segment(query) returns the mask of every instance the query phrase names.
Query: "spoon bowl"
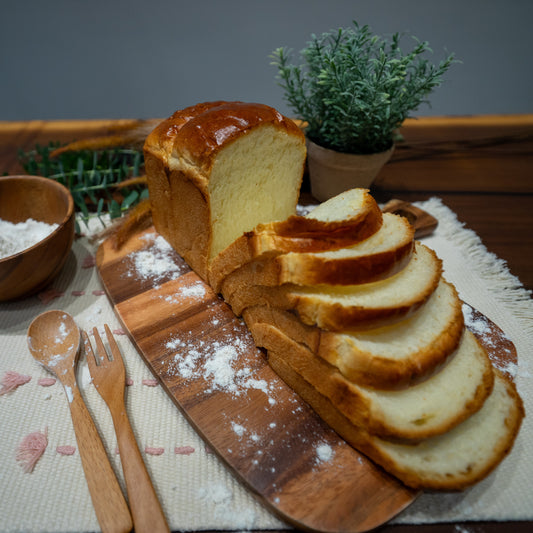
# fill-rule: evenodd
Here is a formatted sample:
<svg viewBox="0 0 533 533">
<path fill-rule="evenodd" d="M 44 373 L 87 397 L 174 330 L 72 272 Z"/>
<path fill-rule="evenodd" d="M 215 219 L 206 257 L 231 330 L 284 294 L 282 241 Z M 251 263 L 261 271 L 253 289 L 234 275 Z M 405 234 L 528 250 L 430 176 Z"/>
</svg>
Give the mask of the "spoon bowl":
<svg viewBox="0 0 533 533">
<path fill-rule="evenodd" d="M 73 318 L 66 311 L 52 310 L 41 314 L 33 320 L 28 329 L 28 347 L 33 357 L 64 384 L 66 379 L 68 385 L 72 385 L 71 381 L 75 378 L 74 374 L 80 347 L 80 332 Z"/>
</svg>

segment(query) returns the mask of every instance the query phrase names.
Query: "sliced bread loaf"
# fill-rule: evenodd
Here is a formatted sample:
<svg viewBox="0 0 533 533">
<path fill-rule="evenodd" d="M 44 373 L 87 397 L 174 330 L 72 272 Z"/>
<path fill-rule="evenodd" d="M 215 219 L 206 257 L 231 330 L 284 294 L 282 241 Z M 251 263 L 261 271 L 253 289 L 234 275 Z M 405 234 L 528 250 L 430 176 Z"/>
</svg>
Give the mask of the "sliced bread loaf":
<svg viewBox="0 0 533 533">
<path fill-rule="evenodd" d="M 312 286 L 299 286 L 291 284 L 276 286 L 257 285 L 247 269 L 248 277 L 245 281 L 243 274 L 235 273 L 228 276 L 222 283 L 220 291 L 226 302 L 230 304 L 235 314 L 240 316 L 244 308 L 256 305 L 265 305 L 287 310 L 295 310 L 303 323 L 317 326 L 328 331 L 351 331 L 375 328 L 405 319 L 421 307 L 433 293 L 439 283 L 442 271 L 442 263 L 433 251 L 420 243 L 416 243 L 414 252 L 407 266 L 398 273 L 381 281 L 365 284 L 341 286 L 324 285 Z"/>
<path fill-rule="evenodd" d="M 365 331 L 348 333 L 332 332 L 303 324 L 294 313 L 276 308 L 256 305 L 243 310 L 243 317 L 248 325 L 261 322 L 273 325 L 293 340 L 304 345 L 314 353 L 338 368 L 345 377 L 355 383 L 382 389 L 392 389 L 404 387 L 426 378 L 438 369 L 457 348 L 463 332 L 464 322 L 461 302 L 454 287 L 442 279 L 437 289 L 423 306 L 409 318 L 392 325 Z"/>
<path fill-rule="evenodd" d="M 247 323 L 257 345 L 264 347 L 269 353 L 274 352 L 323 395 L 353 424 L 364 428 L 371 434 L 387 438 L 417 440 L 435 436 L 448 431 L 479 410 L 492 390 L 494 375 L 488 355 L 471 332 L 466 329 L 458 348 L 441 370 L 422 382 L 402 390 L 385 391 L 354 384 L 345 378 L 336 368 L 314 354 L 306 347 L 293 341 L 272 325 L 262 323 Z"/>
<path fill-rule="evenodd" d="M 218 254 L 209 264 L 209 283 L 218 292 L 221 283 L 231 272 L 253 260 L 269 258 L 288 252 L 317 252 L 334 250 L 359 243 L 378 231 L 382 224 L 382 212 L 373 198 L 366 189 L 352 189 L 333 198 L 318 206 L 305 216 L 294 215 L 282 221 L 277 221 L 266 224 L 260 224 L 251 231 L 246 232 Z"/>
<path fill-rule="evenodd" d="M 245 263 L 231 274 L 241 278 L 244 284 L 253 279 L 256 285 L 274 286 L 286 283 L 308 286 L 324 284 L 331 285 L 352 285 L 373 282 L 387 278 L 399 272 L 409 263 L 414 247 L 414 230 L 406 219 L 386 212 L 383 216 L 383 224 L 379 230 L 358 244 L 331 251 L 314 253 L 290 252 L 267 258 L 262 258 Z M 221 284 L 226 276 L 218 276 L 210 281 L 215 291 L 220 292 Z"/>
<path fill-rule="evenodd" d="M 279 376 L 290 386 L 346 441 L 407 485 L 417 489 L 440 490 L 462 490 L 485 478 L 503 459 L 510 451 L 520 427 L 524 414 L 523 404 L 513 384 L 505 378 L 496 370 L 493 390 L 479 411 L 448 432 L 413 444 L 394 442 L 371 435 L 364 428 L 354 425 L 333 405 L 331 401 L 288 365 L 283 356 L 273 352 L 268 354 L 270 364 Z"/>
<path fill-rule="evenodd" d="M 206 280 L 209 261 L 246 231 L 250 231 L 259 224 L 287 218 L 295 214 L 304 167 L 306 152 L 304 135 L 294 122 L 268 106 L 238 102 L 212 102 L 191 107 L 177 112 L 154 129 L 145 141 L 144 150 L 147 179 L 155 228 L 176 250 L 199 275 Z"/>
</svg>

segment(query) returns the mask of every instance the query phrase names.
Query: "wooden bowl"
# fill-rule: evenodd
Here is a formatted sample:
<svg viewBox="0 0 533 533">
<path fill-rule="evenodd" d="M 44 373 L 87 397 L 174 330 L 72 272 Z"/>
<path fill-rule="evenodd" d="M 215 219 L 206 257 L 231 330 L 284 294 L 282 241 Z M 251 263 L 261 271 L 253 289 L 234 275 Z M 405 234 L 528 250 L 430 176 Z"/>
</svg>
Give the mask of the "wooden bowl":
<svg viewBox="0 0 533 533">
<path fill-rule="evenodd" d="M 75 215 L 73 197 L 66 187 L 51 179 L 37 176 L 0 176 L 0 219 L 14 223 L 23 222 L 30 218 L 50 224 L 58 224 L 57 228 L 43 240 L 20 252 L 0 260 L 0 302 L 29 296 L 45 288 L 57 275 L 65 263 L 73 242 L 75 230 Z"/>
</svg>

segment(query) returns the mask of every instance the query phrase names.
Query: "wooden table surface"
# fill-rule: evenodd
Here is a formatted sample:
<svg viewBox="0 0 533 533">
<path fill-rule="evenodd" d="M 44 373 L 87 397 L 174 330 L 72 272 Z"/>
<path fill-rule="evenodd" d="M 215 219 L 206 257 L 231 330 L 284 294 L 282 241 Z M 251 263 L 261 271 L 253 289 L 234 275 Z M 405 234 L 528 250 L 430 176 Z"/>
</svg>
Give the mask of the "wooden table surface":
<svg viewBox="0 0 533 533">
<path fill-rule="evenodd" d="M 372 191 L 378 202 L 396 198 L 415 201 L 437 196 L 456 213 L 460 221 L 479 235 L 487 249 L 506 261 L 510 270 L 526 289 L 533 290 L 533 115 L 521 115 L 454 117 L 431 117 L 407 120 L 401 130 L 404 141 L 398 145 L 392 158 L 380 174 Z M 121 120 L 0 122 L 0 174 L 22 174 L 23 170 L 18 161 L 18 150 L 28 151 L 38 144 L 44 145 L 51 141 L 65 142 L 109 134 L 137 124 L 137 120 Z M 461 531 L 494 533 L 508 531 L 512 528 L 516 533 L 533 531 L 533 522 L 477 522 L 473 523 L 408 526 L 385 526 L 378 531 L 385 533 L 448 533 Z"/>
</svg>

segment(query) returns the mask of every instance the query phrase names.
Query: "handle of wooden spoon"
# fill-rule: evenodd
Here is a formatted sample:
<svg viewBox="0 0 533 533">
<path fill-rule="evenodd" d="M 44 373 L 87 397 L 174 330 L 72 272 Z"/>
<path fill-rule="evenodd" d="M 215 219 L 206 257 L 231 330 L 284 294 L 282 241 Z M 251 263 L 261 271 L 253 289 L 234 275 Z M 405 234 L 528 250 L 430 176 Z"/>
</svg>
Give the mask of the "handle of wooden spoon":
<svg viewBox="0 0 533 533">
<path fill-rule="evenodd" d="M 72 419 L 81 460 L 96 515 L 103 533 L 117 533 L 130 532 L 133 526 L 131 515 L 117 479 L 109 461 L 106 451 L 91 417 L 77 387 L 73 386 L 68 392 Z"/>
<path fill-rule="evenodd" d="M 125 409 L 124 401 L 119 408 L 111 410 L 113 419 L 128 496 L 135 529 L 135 533 L 151 533 L 168 532 L 169 530 L 164 514 L 139 449 Z"/>
</svg>

